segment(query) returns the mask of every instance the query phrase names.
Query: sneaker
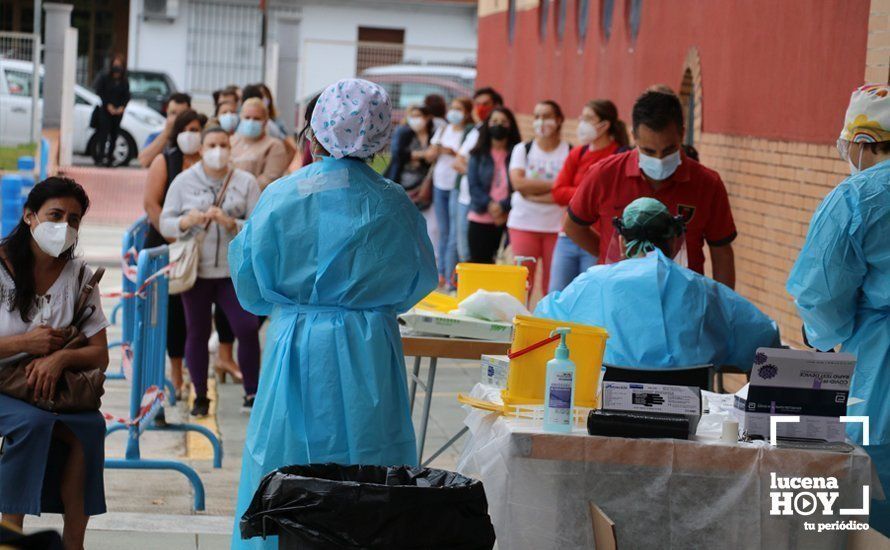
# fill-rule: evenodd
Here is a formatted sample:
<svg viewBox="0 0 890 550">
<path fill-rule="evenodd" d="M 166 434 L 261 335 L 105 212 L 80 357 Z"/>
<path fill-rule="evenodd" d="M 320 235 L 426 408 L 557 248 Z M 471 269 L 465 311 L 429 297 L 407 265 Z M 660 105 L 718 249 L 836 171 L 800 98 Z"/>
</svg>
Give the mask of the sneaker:
<svg viewBox="0 0 890 550">
<path fill-rule="evenodd" d="M 192 408 L 191 415 L 197 417 L 206 417 L 209 412 L 210 400 L 205 397 L 196 397 Z"/>
<path fill-rule="evenodd" d="M 255 395 L 244 396 L 243 403 L 241 409 L 242 413 L 250 413 L 254 405 L 255 399 Z"/>
</svg>

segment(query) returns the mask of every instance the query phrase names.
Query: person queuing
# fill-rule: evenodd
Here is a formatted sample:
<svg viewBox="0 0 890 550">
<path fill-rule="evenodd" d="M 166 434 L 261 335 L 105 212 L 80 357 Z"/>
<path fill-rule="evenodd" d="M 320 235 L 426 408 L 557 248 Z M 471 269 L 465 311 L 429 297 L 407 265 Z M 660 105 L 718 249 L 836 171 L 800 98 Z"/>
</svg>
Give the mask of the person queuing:
<svg viewBox="0 0 890 550">
<path fill-rule="evenodd" d="M 517 144 L 513 150 L 510 162 L 510 181 L 514 188 L 509 218 L 507 223 L 513 255 L 534 258 L 539 261 L 528 265 L 530 282 L 534 285 L 537 263 L 542 267 L 542 291 L 545 295 L 549 288 L 552 255 L 563 221 L 565 210 L 562 206 L 555 204 L 552 194 L 554 182 L 570 152 L 570 145 L 560 137 L 565 115 L 555 101 L 546 100 L 535 105 L 533 126 L 535 137 L 531 142 Z"/>
<path fill-rule="evenodd" d="M 218 108 L 221 103 L 228 102 L 233 103 L 237 111 L 240 101 L 239 93 L 237 87 L 233 86 L 228 86 L 228 87 L 214 91 L 212 95 L 215 107 Z"/>
<path fill-rule="evenodd" d="M 178 116 L 191 108 L 191 96 L 184 93 L 174 93 L 169 96 L 166 103 L 166 120 L 165 125 L 161 132 L 148 137 L 147 143 L 138 156 L 138 160 L 141 166 L 145 168 L 150 167 L 155 158 L 162 154 L 170 142 L 170 137 L 173 126 Z"/>
<path fill-rule="evenodd" d="M 242 106 L 236 134 L 232 139 L 232 159 L 234 166 L 253 174 L 256 178 L 261 190 L 283 175 L 289 163 L 287 152 L 282 141 L 271 136 L 266 133 L 268 113 L 262 100 L 254 97 L 245 100 Z"/>
<path fill-rule="evenodd" d="M 426 107 L 433 119 L 434 129 L 437 132 L 443 127 L 448 124 L 446 118 L 448 106 L 444 97 L 438 94 L 430 94 L 424 97 L 423 104 Z"/>
<path fill-rule="evenodd" d="M 38 357 L 24 370 L 36 396 L 51 400 L 57 383 L 64 371 L 105 370 L 108 364 L 106 328 L 109 324 L 103 312 L 99 293 L 94 291 L 88 303 L 95 311 L 79 326 L 87 342 L 83 347 L 63 349 L 63 330 L 74 316 L 75 298 L 93 274 L 82 261 L 74 258 L 74 250 L 81 222 L 89 207 L 88 196 L 80 185 L 67 178 L 51 177 L 34 186 L 25 202 L 23 217 L 9 235 L 0 242 L 0 288 L 5 301 L 0 311 L 0 358 L 7 359 L 22 353 Z M 4 438 L 0 483 L 0 509 L 3 521 L 22 528 L 25 514 L 60 513 L 64 515 L 63 543 L 66 549 L 82 549 L 89 517 L 106 512 L 103 480 L 105 433 L 105 421 L 99 410 L 76 413 L 54 413 L 29 403 L 0 393 L 0 433 Z"/>
<path fill-rule="evenodd" d="M 253 210 L 260 193 L 256 180 L 249 172 L 229 166 L 230 148 L 229 137 L 220 127 L 204 130 L 202 139 L 201 160 L 179 174 L 171 183 L 160 218 L 160 233 L 168 239 L 192 237 L 203 231 L 197 277 L 194 287 L 181 294 L 188 329 L 185 348 L 186 363 L 195 392 L 192 416 L 207 416 L 211 400 L 207 399 L 208 345 L 212 327 L 212 306 L 215 305 L 223 311 L 239 341 L 238 357 L 245 393 L 243 410 L 250 411 L 257 389 L 260 353 L 257 318 L 244 310 L 238 303 L 230 276 L 228 246 Z M 220 199 L 221 207 L 213 206 Z M 222 199 L 217 196 L 224 191 Z"/>
<path fill-rule="evenodd" d="M 278 139 L 282 140 L 287 152 L 288 166 L 296 155 L 297 151 L 297 147 L 293 137 L 289 135 L 285 126 L 279 118 L 271 91 L 264 83 L 260 83 L 246 86 L 242 92 L 241 99 L 242 103 L 248 99 L 253 97 L 260 98 L 267 109 L 267 121 L 265 130 L 267 134 Z"/>
<path fill-rule="evenodd" d="M 708 243 L 714 279 L 733 289 L 735 282 L 734 256 L 731 245 L 737 234 L 726 190 L 719 175 L 686 156 L 680 149 L 684 132 L 682 108 L 677 96 L 648 90 L 640 96 L 633 107 L 632 120 L 636 150 L 612 156 L 591 167 L 570 203 L 564 229 L 567 235 L 584 250 L 597 257 L 600 264 L 620 258 L 617 246 L 611 246 L 615 236 L 611 220 L 617 209 L 622 209 L 637 198 L 646 196 L 658 199 L 676 214 L 683 215 L 686 221 L 686 238 L 689 268 L 699 273 L 704 273 L 704 244 Z M 590 230 L 596 223 L 596 231 Z"/>
<path fill-rule="evenodd" d="M 503 98 L 497 91 L 489 87 L 477 89 L 473 97 L 473 109 L 472 114 L 475 126 L 466 133 L 453 166 L 456 172 L 461 175 L 458 192 L 457 239 L 458 257 L 460 261 L 468 261 L 470 257 L 468 234 L 468 217 L 470 210 L 471 199 L 467 174 L 468 162 L 471 152 L 478 142 L 479 132 L 494 108 L 503 107 Z"/>
<path fill-rule="evenodd" d="M 851 174 L 827 195 L 813 216 L 805 242 L 787 283 L 787 290 L 794 297 L 797 309 L 804 323 L 806 340 L 817 349 L 828 351 L 840 345 L 842 350 L 857 356 L 850 394 L 864 401 L 848 407 L 848 415 L 867 416 L 870 422 L 866 450 L 874 463 L 885 492 L 890 485 L 890 381 L 890 295 L 887 276 L 890 270 L 890 185 L 890 85 L 870 84 L 853 91 L 838 142 L 841 157 L 849 164 Z M 872 499 L 870 505 L 870 527 L 890 537 L 890 501 Z M 858 444 L 863 444 L 863 426 L 857 422 L 846 425 L 848 436 Z"/>
<path fill-rule="evenodd" d="M 472 100 L 466 97 L 453 100 L 449 109 L 445 115 L 448 123 L 437 130 L 431 141 L 432 147 L 427 158 L 435 160 L 432 174 L 433 190 L 433 204 L 438 232 L 437 261 L 439 272 L 439 287 L 444 287 L 449 291 L 454 289 L 452 278 L 457 261 L 458 192 L 457 188 L 459 176 L 454 167 L 457 152 L 467 133 L 473 127 L 472 110 Z"/>
<path fill-rule="evenodd" d="M 98 75 L 94 83 L 93 88 L 101 100 L 101 106 L 98 112 L 97 124 L 95 160 L 110 168 L 114 162 L 113 156 L 121 122 L 128 102 L 131 98 L 129 83 L 126 71 L 125 60 L 123 54 L 115 54 L 112 58 L 108 71 L 103 72 Z"/>
<path fill-rule="evenodd" d="M 677 384 L 691 374 L 676 371 L 703 365 L 732 365 L 749 372 L 757 347 L 775 347 L 781 345 L 776 324 L 747 300 L 725 286 L 681 266 L 673 260 L 684 247 L 685 222 L 682 216 L 673 215 L 664 204 L 653 198 L 643 197 L 632 201 L 614 221 L 620 236 L 622 260 L 613 264 L 595 267 L 581 274 L 563 290 L 549 294 L 538 303 L 535 316 L 603 327 L 610 333 L 604 361 L 608 364 L 631 368 L 675 371 Z M 685 380 L 688 385 L 706 381 L 707 371 L 698 370 L 696 381 Z"/>
<path fill-rule="evenodd" d="M 230 247 L 230 262 L 239 300 L 256 315 L 272 315 L 257 402 L 248 426 L 235 517 L 240 518 L 247 509 L 263 476 L 284 465 L 319 463 L 386 465 L 417 464 L 415 438 L 410 415 L 404 358 L 396 315 L 409 309 L 436 287 L 437 271 L 431 242 L 425 234 L 423 218 L 401 188 L 374 171 L 366 161 L 386 147 L 392 132 L 390 100 L 382 87 L 364 80 L 346 79 L 325 88 L 312 115 L 310 138 L 315 162 L 268 187 L 244 228 Z M 276 537 L 242 540 L 236 527 L 231 548 L 278 548 Z M 339 97 L 357 98 L 357 104 Z"/>
<path fill-rule="evenodd" d="M 152 248 L 164 245 L 169 242 L 160 232 L 160 218 L 171 183 L 183 171 L 200 161 L 201 133 L 203 129 L 198 113 L 193 110 L 187 110 L 177 117 L 168 136 L 168 143 L 162 154 L 154 159 L 149 167 L 143 201 L 149 224 L 143 248 Z M 167 352 L 171 365 L 171 379 L 177 399 L 181 399 L 183 383 L 183 365 L 187 328 L 184 311 L 180 295 L 170 295 L 168 303 Z"/>
<path fill-rule="evenodd" d="M 390 163 L 383 176 L 401 185 L 422 211 L 429 206 L 429 190 L 426 183 L 431 167 L 429 150 L 434 129 L 432 115 L 425 106 L 412 106 L 407 109 L 405 124 L 397 128 L 392 139 Z"/>
<path fill-rule="evenodd" d="M 215 111 L 215 118 L 218 125 L 232 137 L 236 131 L 240 120 L 236 103 L 229 100 L 224 100 L 217 104 Z"/>
<path fill-rule="evenodd" d="M 503 107 L 497 107 L 487 116 L 487 123 L 480 129 L 478 141 L 470 156 L 467 173 L 471 198 L 468 233 L 471 263 L 494 263 L 501 241 L 511 207 L 511 196 L 512 190 L 508 169 L 511 153 L 515 151 L 516 146 L 521 144 L 521 139 L 514 115 L 510 110 Z"/>
<path fill-rule="evenodd" d="M 554 183 L 552 193 L 554 203 L 564 207 L 568 206 L 590 166 L 613 154 L 626 151 L 629 145 L 627 132 L 624 122 L 619 119 L 617 108 L 610 100 L 598 99 L 589 102 L 582 110 L 577 129 L 578 146 L 572 149 Z M 565 233 L 561 231 L 555 246 L 551 268 L 549 292 L 562 290 L 576 277 L 597 263 L 597 257 L 587 252 L 573 242 Z"/>
</svg>

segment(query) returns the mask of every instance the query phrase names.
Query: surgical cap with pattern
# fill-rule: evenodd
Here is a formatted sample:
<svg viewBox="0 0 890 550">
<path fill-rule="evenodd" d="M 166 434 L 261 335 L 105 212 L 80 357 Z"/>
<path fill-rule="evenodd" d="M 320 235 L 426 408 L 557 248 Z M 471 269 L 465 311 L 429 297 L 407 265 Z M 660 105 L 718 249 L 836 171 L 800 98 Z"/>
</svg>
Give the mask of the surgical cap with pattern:
<svg viewBox="0 0 890 550">
<path fill-rule="evenodd" d="M 883 84 L 867 84 L 854 91 L 851 96 L 840 138 L 846 141 L 872 143 L 890 141 L 890 86 Z"/>
<path fill-rule="evenodd" d="M 364 158 L 370 157 L 385 148 L 389 143 L 392 131 L 390 100 L 385 90 L 377 84 L 361 79 L 344 79 L 326 88 L 319 98 L 311 119 L 311 127 L 318 142 L 335 158 L 353 157 Z"/>
</svg>

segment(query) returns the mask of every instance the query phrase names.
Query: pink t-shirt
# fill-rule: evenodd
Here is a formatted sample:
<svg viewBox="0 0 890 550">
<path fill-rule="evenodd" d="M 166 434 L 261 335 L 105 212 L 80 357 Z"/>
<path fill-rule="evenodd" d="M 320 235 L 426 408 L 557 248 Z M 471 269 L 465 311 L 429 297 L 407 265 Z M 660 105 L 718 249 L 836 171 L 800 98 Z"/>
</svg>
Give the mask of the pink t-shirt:
<svg viewBox="0 0 890 550">
<path fill-rule="evenodd" d="M 507 169 L 506 158 L 508 153 L 504 150 L 493 150 L 490 153 L 494 163 L 494 175 L 489 194 L 492 201 L 499 202 L 503 201 L 508 198 L 509 192 Z M 488 212 L 480 213 L 470 211 L 468 214 L 468 220 L 477 223 L 494 225 L 494 219 Z"/>
</svg>

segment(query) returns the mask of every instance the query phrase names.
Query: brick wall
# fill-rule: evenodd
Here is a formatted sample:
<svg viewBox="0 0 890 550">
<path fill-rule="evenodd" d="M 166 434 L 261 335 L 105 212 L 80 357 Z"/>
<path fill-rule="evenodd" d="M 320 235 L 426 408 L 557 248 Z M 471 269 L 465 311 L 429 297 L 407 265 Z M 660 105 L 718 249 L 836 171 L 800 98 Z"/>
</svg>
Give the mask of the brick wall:
<svg viewBox="0 0 890 550">
<path fill-rule="evenodd" d="M 755 303 L 780 324 L 783 340 L 795 346 L 801 346 L 800 328 L 801 323 L 792 300 L 785 290 L 787 278 L 802 245 L 813 213 L 827 193 L 850 173 L 847 165 L 839 159 L 834 146 L 772 141 L 763 139 L 703 133 L 698 146 L 703 164 L 719 172 L 727 187 L 739 235 L 734 245 L 737 275 L 737 291 Z"/>
</svg>

